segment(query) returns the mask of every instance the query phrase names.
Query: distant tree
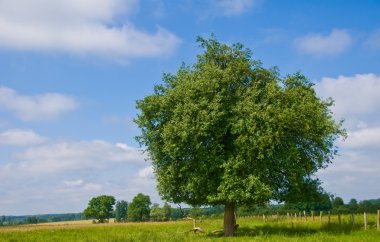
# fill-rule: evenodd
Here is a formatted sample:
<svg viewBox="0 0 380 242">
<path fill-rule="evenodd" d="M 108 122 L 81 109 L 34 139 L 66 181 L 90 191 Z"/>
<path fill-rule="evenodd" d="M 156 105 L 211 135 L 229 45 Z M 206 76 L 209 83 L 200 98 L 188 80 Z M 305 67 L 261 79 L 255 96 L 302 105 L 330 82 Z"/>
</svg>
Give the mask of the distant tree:
<svg viewBox="0 0 380 242">
<path fill-rule="evenodd" d="M 182 208 L 181 209 L 179 208 L 171 208 L 171 219 L 175 220 L 184 218 L 185 217 L 184 212 Z"/>
<path fill-rule="evenodd" d="M 115 221 L 118 222 L 125 222 L 127 218 L 128 203 L 126 201 L 122 200 L 116 202 L 115 211 Z"/>
<path fill-rule="evenodd" d="M 38 222 L 38 218 L 34 216 L 30 216 L 32 217 L 27 217 L 25 221 L 27 224 L 37 224 Z"/>
<path fill-rule="evenodd" d="M 6 218 L 3 214 L 0 221 L 0 225 L 2 226 L 6 220 Z"/>
<path fill-rule="evenodd" d="M 90 200 L 88 204 L 88 207 L 84 210 L 83 215 L 87 218 L 92 218 L 96 219 L 100 223 L 108 222 L 108 221 L 111 216 L 113 211 L 113 207 L 115 203 L 115 199 L 113 196 L 101 195 L 102 196 L 95 197 Z"/>
<path fill-rule="evenodd" d="M 158 190 L 163 199 L 175 203 L 184 202 L 193 206 L 225 204 L 224 229 L 224 236 L 232 236 L 237 228 L 234 214 L 236 206 L 248 204 L 264 204 L 271 200 L 284 201 L 293 201 L 308 200 L 321 185 L 314 175 L 319 169 L 323 169 L 331 162 L 337 151 L 335 140 L 345 133 L 340 123 L 336 123 L 331 112 L 332 100 L 324 100 L 318 97 L 311 81 L 300 73 L 282 77 L 276 68 L 267 69 L 262 66 L 261 62 L 252 58 L 252 52 L 241 44 L 225 45 L 213 37 L 209 39 L 197 38 L 204 52 L 198 55 L 196 64 L 190 65 L 182 65 L 175 74 L 163 74 L 163 82 L 155 86 L 152 94 L 137 102 L 137 107 L 140 111 L 136 121 L 141 130 L 141 135 L 137 138 L 141 145 L 146 147 L 149 157 L 153 162 L 153 167 L 158 184 Z"/>
<path fill-rule="evenodd" d="M 202 211 L 200 207 L 196 206 L 192 208 L 190 213 L 190 217 L 195 218 L 193 219 L 200 218 L 202 215 Z"/>
<path fill-rule="evenodd" d="M 350 199 L 350 200 L 348 204 L 349 210 L 352 212 L 356 212 L 358 208 L 358 203 L 356 199 L 354 198 Z"/>
<path fill-rule="evenodd" d="M 344 205 L 344 202 L 342 198 L 340 197 L 335 197 L 334 199 L 333 197 L 332 204 L 333 208 L 339 208 L 339 207 Z"/>
<path fill-rule="evenodd" d="M 380 209 L 380 203 L 374 202 L 376 200 L 364 200 L 360 202 L 359 201 L 358 208 L 357 212 L 362 212 L 373 213 Z"/>
<path fill-rule="evenodd" d="M 164 218 L 162 218 L 166 221 L 170 220 L 171 216 L 171 206 L 167 203 L 164 204 L 162 210 L 163 208 Z"/>
<path fill-rule="evenodd" d="M 332 197 L 332 212 L 335 213 L 348 213 L 350 212 L 349 207 L 345 205 L 343 199 L 340 197 Z"/>
<path fill-rule="evenodd" d="M 158 206 L 160 205 L 156 203 L 154 203 L 150 211 L 150 218 L 154 221 L 160 221 L 164 220 L 164 215 L 165 217 L 164 210 Z"/>
<path fill-rule="evenodd" d="M 134 197 L 132 201 L 129 205 L 127 215 L 128 213 L 128 218 L 132 221 L 144 221 L 149 219 L 150 213 L 150 206 L 151 204 L 150 197 L 141 193 L 139 193 Z"/>
</svg>

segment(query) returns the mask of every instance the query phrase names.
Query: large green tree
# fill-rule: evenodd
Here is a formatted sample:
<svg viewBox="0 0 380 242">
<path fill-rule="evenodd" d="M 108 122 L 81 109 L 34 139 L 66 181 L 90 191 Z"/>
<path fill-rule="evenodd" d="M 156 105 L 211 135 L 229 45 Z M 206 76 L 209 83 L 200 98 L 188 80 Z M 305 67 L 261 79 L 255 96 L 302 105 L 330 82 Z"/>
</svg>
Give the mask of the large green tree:
<svg viewBox="0 0 380 242">
<path fill-rule="evenodd" d="M 127 218 L 128 203 L 126 201 L 122 200 L 116 202 L 115 211 L 115 221 L 118 222 L 125 222 Z"/>
<path fill-rule="evenodd" d="M 250 50 L 244 48 L 242 44 L 224 45 L 213 37 L 209 39 L 197 38 L 204 52 L 197 56 L 197 62 L 191 66 L 183 64 L 175 74 L 163 74 L 163 83 L 154 86 L 154 93 L 137 102 L 137 107 L 140 111 L 136 121 L 142 132 L 137 138 L 141 145 L 145 147 L 152 161 L 158 184 L 158 190 L 163 199 L 176 203 L 184 202 L 194 206 L 213 204 L 225 204 L 224 232 L 227 237 L 233 235 L 235 226 L 234 211 L 237 205 L 250 204 L 261 204 L 271 200 L 288 201 L 302 199 L 301 193 L 310 194 L 319 189 L 320 182 L 312 176 L 318 169 L 326 167 L 336 153 L 334 142 L 344 131 L 339 123 L 334 122 L 330 108 L 333 104 L 332 100 L 323 100 L 317 96 L 312 84 L 306 77 L 299 73 L 282 77 L 276 68 L 265 69 L 259 61 L 252 59 Z"/>
<path fill-rule="evenodd" d="M 95 197 L 90 200 L 88 204 L 88 207 L 84 210 L 83 215 L 88 218 L 93 218 L 97 220 L 101 223 L 108 221 L 111 216 L 113 211 L 113 207 L 115 203 L 115 199 L 113 196 L 101 195 L 102 196 Z"/>
<path fill-rule="evenodd" d="M 132 221 L 144 221 L 149 219 L 150 215 L 150 206 L 151 204 L 150 197 L 141 193 L 140 193 L 135 196 L 130 204 L 129 203 L 127 214 L 128 212 L 128 218 Z"/>
</svg>

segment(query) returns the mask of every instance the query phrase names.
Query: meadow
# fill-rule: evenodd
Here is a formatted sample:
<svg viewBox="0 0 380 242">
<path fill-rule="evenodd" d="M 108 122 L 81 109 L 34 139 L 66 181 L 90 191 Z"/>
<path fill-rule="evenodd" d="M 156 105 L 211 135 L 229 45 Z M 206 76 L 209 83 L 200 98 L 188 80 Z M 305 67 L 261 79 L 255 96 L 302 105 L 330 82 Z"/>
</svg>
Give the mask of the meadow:
<svg viewBox="0 0 380 242">
<path fill-rule="evenodd" d="M 364 231 L 363 222 L 363 216 L 356 216 L 356 225 L 352 226 L 351 220 L 350 216 L 342 216 L 340 225 L 337 216 L 332 216 L 329 224 L 326 216 L 321 223 L 319 217 L 315 217 L 314 221 L 309 217 L 306 222 L 304 217 L 280 217 L 270 216 L 266 217 L 264 222 L 262 216 L 238 218 L 238 223 L 240 226 L 236 233 L 235 237 L 226 238 L 218 234 L 211 233 L 211 231 L 221 229 L 223 224 L 222 219 L 214 219 L 210 218 L 204 219 L 196 225 L 201 227 L 207 232 L 203 233 L 195 233 L 190 231 L 193 227 L 193 222 L 188 220 L 168 222 L 119 223 L 115 223 L 111 221 L 107 224 L 92 224 L 90 220 L 85 221 L 65 222 L 7 227 L 0 227 L 0 241 L 81 241 L 85 242 L 102 241 L 220 241 L 300 241 L 304 242 L 311 241 L 380 241 L 380 232 L 376 226 L 376 214 L 370 214 L 368 218 L 368 228 Z"/>
</svg>

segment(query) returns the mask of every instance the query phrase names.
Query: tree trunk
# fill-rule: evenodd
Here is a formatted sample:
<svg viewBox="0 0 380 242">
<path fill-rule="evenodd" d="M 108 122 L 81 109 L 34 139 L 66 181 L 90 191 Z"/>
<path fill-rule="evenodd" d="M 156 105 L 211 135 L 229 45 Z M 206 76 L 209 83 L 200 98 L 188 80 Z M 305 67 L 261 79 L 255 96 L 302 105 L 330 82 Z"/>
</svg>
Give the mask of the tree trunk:
<svg viewBox="0 0 380 242">
<path fill-rule="evenodd" d="M 235 231 L 235 226 L 236 222 L 235 217 L 234 211 L 235 213 L 235 204 L 231 203 L 229 203 L 225 205 L 224 220 L 224 236 L 233 236 Z"/>
</svg>

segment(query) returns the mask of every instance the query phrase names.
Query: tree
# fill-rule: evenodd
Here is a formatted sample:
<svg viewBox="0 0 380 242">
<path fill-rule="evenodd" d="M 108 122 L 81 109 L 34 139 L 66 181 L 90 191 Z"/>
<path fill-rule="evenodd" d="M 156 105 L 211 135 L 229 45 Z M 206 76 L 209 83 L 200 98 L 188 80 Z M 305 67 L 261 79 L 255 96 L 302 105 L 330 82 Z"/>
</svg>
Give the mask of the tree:
<svg viewBox="0 0 380 242">
<path fill-rule="evenodd" d="M 113 196 L 101 195 L 102 196 L 95 197 L 90 200 L 88 204 L 88 207 L 84 210 L 83 215 L 87 218 L 92 218 L 97 219 L 99 223 L 103 223 L 107 221 L 108 221 L 111 216 L 113 211 L 113 207 L 115 203 L 115 199 Z"/>
<path fill-rule="evenodd" d="M 209 39 L 198 38 L 201 47 L 206 50 L 197 57 L 197 62 L 190 66 L 183 64 L 175 74 L 163 74 L 163 83 L 154 86 L 154 93 L 136 102 L 140 113 L 135 121 L 141 129 L 141 135 L 136 138 L 146 150 L 152 162 L 157 181 L 159 193 L 164 200 L 175 203 L 185 202 L 193 206 L 225 204 L 224 231 L 225 236 L 233 236 L 235 228 L 234 212 L 237 205 L 252 204 L 264 204 L 270 200 L 289 201 L 308 199 L 299 194 L 311 196 L 318 193 L 312 191 L 320 190 L 320 181 L 313 176 L 318 169 L 325 168 L 332 160 L 337 151 L 335 140 L 346 132 L 334 120 L 330 108 L 333 104 L 332 100 L 322 100 L 317 96 L 312 83 L 302 74 L 298 73 L 281 78 L 277 68 L 265 69 L 259 61 L 252 59 L 250 49 L 244 49 L 243 44 L 224 45 L 213 37 Z"/>
<path fill-rule="evenodd" d="M 30 216 L 32 217 L 27 217 L 25 220 L 26 223 L 29 224 L 37 224 L 39 221 L 38 217 L 34 216 Z"/>
<path fill-rule="evenodd" d="M 116 203 L 115 210 L 115 221 L 118 222 L 125 222 L 127 218 L 128 203 L 126 201 L 122 200 Z"/>
<path fill-rule="evenodd" d="M 344 205 L 344 202 L 342 198 L 340 197 L 336 197 L 332 199 L 332 204 L 333 208 L 339 208 L 339 207 Z"/>
<path fill-rule="evenodd" d="M 154 203 L 150 211 L 150 218 L 154 221 L 160 221 L 164 220 L 164 210 L 158 206 L 160 205 L 156 203 Z"/>
<path fill-rule="evenodd" d="M 150 197 L 141 193 L 140 193 L 135 196 L 130 204 L 129 203 L 128 210 L 128 218 L 133 221 L 144 221 L 149 219 L 150 213 L 150 206 L 151 204 Z"/>
<path fill-rule="evenodd" d="M 200 207 L 196 206 L 197 207 L 193 207 L 191 210 L 190 215 L 189 213 L 190 217 L 191 217 L 195 219 L 201 218 L 202 214 L 202 211 Z"/>
<path fill-rule="evenodd" d="M 358 203 L 356 199 L 354 198 L 350 199 L 350 200 L 348 204 L 348 208 L 351 213 L 355 213 L 357 211 L 358 207 Z"/>
<path fill-rule="evenodd" d="M 171 216 L 171 206 L 167 203 L 164 204 L 162 210 L 163 208 L 164 218 L 162 218 L 166 221 L 170 220 Z"/>
</svg>

